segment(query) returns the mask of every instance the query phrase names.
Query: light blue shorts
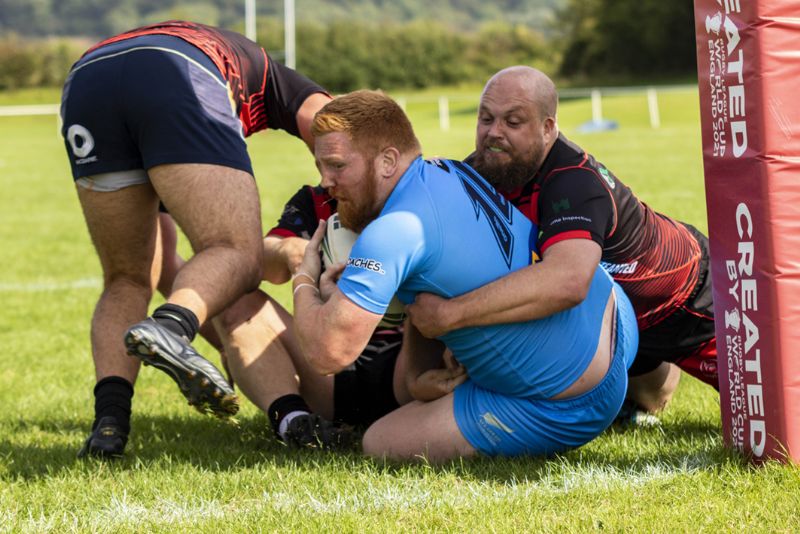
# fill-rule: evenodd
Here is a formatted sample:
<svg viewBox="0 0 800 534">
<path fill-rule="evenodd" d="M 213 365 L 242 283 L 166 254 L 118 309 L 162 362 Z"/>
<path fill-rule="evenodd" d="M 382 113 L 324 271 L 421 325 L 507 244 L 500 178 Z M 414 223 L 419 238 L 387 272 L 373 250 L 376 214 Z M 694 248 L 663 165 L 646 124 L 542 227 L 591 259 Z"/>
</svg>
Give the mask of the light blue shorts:
<svg viewBox="0 0 800 534">
<path fill-rule="evenodd" d="M 470 444 L 484 455 L 549 455 L 578 447 L 592 440 L 610 425 L 619 411 L 625 396 L 628 382 L 627 371 L 636 354 L 638 343 L 638 328 L 632 305 L 616 282 L 614 286 L 617 307 L 616 346 L 608 372 L 601 382 L 587 392 L 576 397 L 560 400 L 515 398 L 484 389 L 469 380 L 454 391 L 454 416 L 461 433 Z"/>
</svg>

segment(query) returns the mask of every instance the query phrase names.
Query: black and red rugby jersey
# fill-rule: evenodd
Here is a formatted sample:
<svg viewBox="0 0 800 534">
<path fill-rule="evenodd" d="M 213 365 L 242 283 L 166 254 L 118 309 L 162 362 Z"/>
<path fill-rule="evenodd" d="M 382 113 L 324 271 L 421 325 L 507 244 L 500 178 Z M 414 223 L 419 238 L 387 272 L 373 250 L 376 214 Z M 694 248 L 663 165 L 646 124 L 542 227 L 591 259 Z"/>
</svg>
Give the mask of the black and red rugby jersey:
<svg viewBox="0 0 800 534">
<path fill-rule="evenodd" d="M 602 247 L 601 264 L 623 288 L 633 304 L 640 330 L 654 325 L 679 308 L 690 296 L 699 278 L 701 251 L 698 241 L 683 224 L 656 212 L 635 197 L 629 188 L 592 156 L 560 134 L 535 177 L 523 187 L 505 196 L 540 227 L 539 244 L 542 252 L 559 241 L 576 238 L 592 239 Z"/>
<path fill-rule="evenodd" d="M 267 236 L 286 237 L 298 237 L 310 239 L 317 227 L 319 220 L 327 220 L 336 210 L 336 200 L 328 194 L 324 187 L 306 185 L 296 192 L 286 204 L 276 226 L 269 230 Z"/>
<path fill-rule="evenodd" d="M 89 49 L 85 55 L 105 45 L 145 35 L 168 35 L 180 38 L 198 48 L 212 60 L 228 84 L 236 111 L 243 126 L 243 134 L 247 136 L 267 128 L 286 130 L 296 136 L 300 136 L 295 119 L 297 111 L 308 96 L 317 92 L 328 93 L 310 80 L 280 64 L 271 62 L 265 50 L 244 36 L 234 32 L 197 23 L 173 20 L 137 28 L 100 42 Z"/>
</svg>

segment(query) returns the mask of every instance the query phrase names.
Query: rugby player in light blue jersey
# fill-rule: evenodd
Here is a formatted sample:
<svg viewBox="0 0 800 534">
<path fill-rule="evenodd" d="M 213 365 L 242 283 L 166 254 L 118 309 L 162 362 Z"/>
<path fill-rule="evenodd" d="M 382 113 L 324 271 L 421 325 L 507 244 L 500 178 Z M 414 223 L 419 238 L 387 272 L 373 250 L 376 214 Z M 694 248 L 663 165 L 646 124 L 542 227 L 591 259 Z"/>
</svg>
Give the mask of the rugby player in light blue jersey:
<svg viewBox="0 0 800 534">
<path fill-rule="evenodd" d="M 409 120 L 393 100 L 377 92 L 359 91 L 335 99 L 318 112 L 312 125 L 316 160 L 324 186 L 336 200 L 342 224 L 360 233 L 344 270 L 329 269 L 321 278 L 318 250 L 325 229 L 322 222 L 312 238 L 294 282 L 295 331 L 305 355 L 320 373 L 335 373 L 353 362 L 360 354 L 395 293 L 408 304 L 419 291 L 451 298 L 486 284 L 536 260 L 536 227 L 466 164 L 452 161 L 425 161 Z M 633 308 L 621 290 L 599 266 L 583 303 L 541 320 L 467 328 L 450 332 L 436 340 L 425 339 L 407 323 L 404 344 L 408 366 L 407 384 L 415 400 L 378 420 L 366 432 L 363 442 L 365 454 L 400 459 L 427 458 L 430 462 L 481 454 L 492 455 L 551 454 L 577 447 L 593 439 L 611 423 L 623 402 L 627 385 L 627 369 L 635 355 L 638 337 Z"/>
</svg>

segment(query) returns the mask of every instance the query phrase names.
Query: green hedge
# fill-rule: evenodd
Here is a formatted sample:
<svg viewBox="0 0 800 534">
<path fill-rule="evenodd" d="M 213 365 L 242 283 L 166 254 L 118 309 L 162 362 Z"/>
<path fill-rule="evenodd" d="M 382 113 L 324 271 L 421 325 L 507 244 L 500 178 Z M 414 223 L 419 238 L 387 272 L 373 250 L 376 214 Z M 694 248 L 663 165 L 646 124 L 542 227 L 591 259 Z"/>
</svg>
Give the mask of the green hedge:
<svg viewBox="0 0 800 534">
<path fill-rule="evenodd" d="M 483 83 L 489 75 L 506 66 L 523 63 L 549 69 L 558 65 L 558 58 L 547 47 L 541 35 L 527 27 L 502 23 L 491 24 L 471 33 L 460 32 L 438 23 L 424 21 L 398 25 L 371 25 L 363 23 L 342 21 L 326 26 L 304 23 L 298 24 L 296 32 L 297 69 L 332 91 L 341 92 L 364 87 L 390 89 L 401 88 L 416 88 L 472 82 Z M 276 20 L 259 20 L 258 34 L 260 43 L 269 51 L 283 50 L 283 33 L 281 24 Z"/>
<path fill-rule="evenodd" d="M 471 33 L 460 32 L 435 22 L 416 22 L 400 25 L 372 25 L 364 23 L 341 21 L 329 25 L 301 24 L 297 25 L 297 69 L 333 92 L 343 92 L 365 87 L 386 89 L 415 88 L 471 82 L 481 83 L 496 70 L 512 64 L 526 63 L 548 69 L 557 65 L 557 58 L 546 46 L 542 37 L 530 28 L 502 23 L 491 24 Z M 12 35 L 0 38 L 0 90 L 61 85 L 70 67 L 90 43 L 76 40 L 31 40 Z M 273 19 L 259 19 L 259 43 L 281 60 L 283 45 L 282 23 Z"/>
<path fill-rule="evenodd" d="M 0 90 L 9 90 L 34 87 L 49 87 L 58 86 L 62 84 L 71 65 L 77 60 L 84 48 L 84 43 L 70 40 L 34 40 L 24 39 L 13 34 L 0 37 Z"/>
</svg>

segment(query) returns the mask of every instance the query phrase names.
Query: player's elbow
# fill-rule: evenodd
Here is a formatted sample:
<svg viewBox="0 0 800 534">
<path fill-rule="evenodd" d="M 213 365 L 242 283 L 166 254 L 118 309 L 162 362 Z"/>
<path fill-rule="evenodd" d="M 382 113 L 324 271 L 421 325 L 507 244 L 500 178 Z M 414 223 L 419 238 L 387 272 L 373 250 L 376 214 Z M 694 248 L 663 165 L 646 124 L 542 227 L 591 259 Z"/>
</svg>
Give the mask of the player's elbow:
<svg viewBox="0 0 800 534">
<path fill-rule="evenodd" d="M 560 289 L 560 299 L 564 309 L 568 309 L 578 305 L 587 298 L 591 284 L 592 277 L 587 279 L 581 276 L 570 276 L 565 279 L 563 284 Z"/>
<path fill-rule="evenodd" d="M 327 375 L 338 373 L 348 367 L 351 363 L 357 359 L 358 353 L 354 353 L 351 347 L 347 346 L 334 340 L 327 340 L 319 339 L 316 343 L 304 344 L 304 353 L 309 363 L 318 374 Z"/>
</svg>

